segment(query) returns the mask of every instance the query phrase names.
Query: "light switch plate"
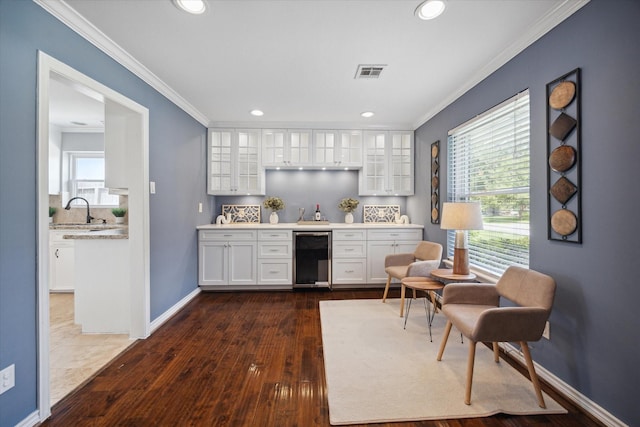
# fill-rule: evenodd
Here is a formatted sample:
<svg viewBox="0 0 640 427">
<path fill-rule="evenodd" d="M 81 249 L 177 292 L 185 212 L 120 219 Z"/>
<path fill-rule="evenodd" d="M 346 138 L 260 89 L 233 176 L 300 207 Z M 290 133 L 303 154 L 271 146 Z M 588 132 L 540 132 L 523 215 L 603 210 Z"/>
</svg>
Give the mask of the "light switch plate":
<svg viewBox="0 0 640 427">
<path fill-rule="evenodd" d="M 156 188 L 155 183 L 154 181 L 150 181 L 149 185 L 150 187 L 150 194 L 155 194 L 156 192 Z"/>
<path fill-rule="evenodd" d="M 15 386 L 15 365 L 13 364 L 0 371 L 0 394 L 1 394 Z"/>
</svg>

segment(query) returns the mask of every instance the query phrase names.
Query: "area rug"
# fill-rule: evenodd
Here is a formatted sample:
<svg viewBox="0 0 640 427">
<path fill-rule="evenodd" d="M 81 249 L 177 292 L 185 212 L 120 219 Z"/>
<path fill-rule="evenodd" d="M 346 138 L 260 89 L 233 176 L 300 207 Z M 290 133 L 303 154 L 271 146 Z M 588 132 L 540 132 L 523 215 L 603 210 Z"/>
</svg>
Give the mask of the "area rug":
<svg viewBox="0 0 640 427">
<path fill-rule="evenodd" d="M 399 317 L 399 299 L 387 299 L 386 303 L 376 300 L 320 301 L 321 326 L 330 418 L 331 425 L 484 417 L 500 413 L 519 415 L 567 413 L 565 409 L 544 393 L 546 409 L 539 408 L 532 383 L 506 362 L 495 363 L 490 349 L 481 344 L 477 344 L 471 405 L 464 405 L 464 400 L 468 342 L 461 343 L 461 336 L 453 328 L 441 362 L 435 360 L 446 320 L 442 313 L 437 313 L 432 324 L 433 342 L 429 342 L 429 337 L 423 300 L 419 299 L 413 301 L 406 328 L 403 329 L 404 318 Z"/>
</svg>

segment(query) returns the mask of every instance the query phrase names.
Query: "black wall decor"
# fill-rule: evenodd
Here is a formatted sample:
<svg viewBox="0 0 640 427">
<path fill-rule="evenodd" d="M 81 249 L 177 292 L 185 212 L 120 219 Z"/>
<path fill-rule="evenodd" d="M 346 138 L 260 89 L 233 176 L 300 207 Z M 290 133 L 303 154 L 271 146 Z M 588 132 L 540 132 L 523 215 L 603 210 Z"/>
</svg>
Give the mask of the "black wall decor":
<svg viewBox="0 0 640 427">
<path fill-rule="evenodd" d="M 440 173 L 439 156 L 439 140 L 431 144 L 431 224 L 438 224 L 440 221 L 440 211 L 439 206 L 440 202 L 439 189 L 439 179 Z"/>
<path fill-rule="evenodd" d="M 547 96 L 547 157 L 548 209 L 548 239 L 555 240 L 573 243 L 582 243 L 581 180 L 581 175 L 580 94 L 580 69 L 578 68 L 546 84 Z"/>
</svg>

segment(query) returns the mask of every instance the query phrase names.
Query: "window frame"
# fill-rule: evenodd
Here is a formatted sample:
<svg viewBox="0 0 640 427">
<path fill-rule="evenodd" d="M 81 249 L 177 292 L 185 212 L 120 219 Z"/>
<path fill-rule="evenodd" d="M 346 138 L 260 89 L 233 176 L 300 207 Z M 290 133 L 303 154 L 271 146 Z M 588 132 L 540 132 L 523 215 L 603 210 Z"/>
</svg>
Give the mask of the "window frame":
<svg viewBox="0 0 640 427">
<path fill-rule="evenodd" d="M 449 131 L 447 141 L 447 200 L 453 202 L 480 201 L 483 212 L 484 230 L 468 231 L 469 262 L 475 270 L 499 276 L 512 264 L 528 268 L 530 249 L 530 196 L 531 174 L 530 162 L 531 150 L 530 100 L 528 88 Z M 455 230 L 447 230 L 447 257 L 453 260 Z M 484 164 L 492 167 L 482 168 Z"/>
</svg>

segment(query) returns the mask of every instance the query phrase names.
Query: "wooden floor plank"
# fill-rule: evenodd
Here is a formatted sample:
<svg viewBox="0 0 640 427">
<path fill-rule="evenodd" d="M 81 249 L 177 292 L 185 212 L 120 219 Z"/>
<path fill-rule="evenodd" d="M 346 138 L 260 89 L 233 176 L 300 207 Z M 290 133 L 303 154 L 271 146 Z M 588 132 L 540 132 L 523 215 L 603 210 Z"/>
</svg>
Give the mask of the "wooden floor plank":
<svg viewBox="0 0 640 427">
<path fill-rule="evenodd" d="M 381 298 L 381 290 L 305 290 L 289 292 L 250 292 L 202 293 L 146 340 L 138 341 L 85 384 L 54 406 L 52 415 L 42 426 L 301 426 L 330 426 L 325 381 L 319 311 L 319 301 L 335 299 Z M 600 425 L 578 410 L 543 383 L 543 388 L 568 409 L 570 414 L 522 417 L 501 415 L 486 418 L 381 424 L 372 424 L 368 426 L 401 427 L 421 426 L 436 427 L 509 427 L 537 426 L 560 427 L 594 427 Z M 390 297 L 398 298 L 398 290 L 392 290 Z"/>
</svg>

